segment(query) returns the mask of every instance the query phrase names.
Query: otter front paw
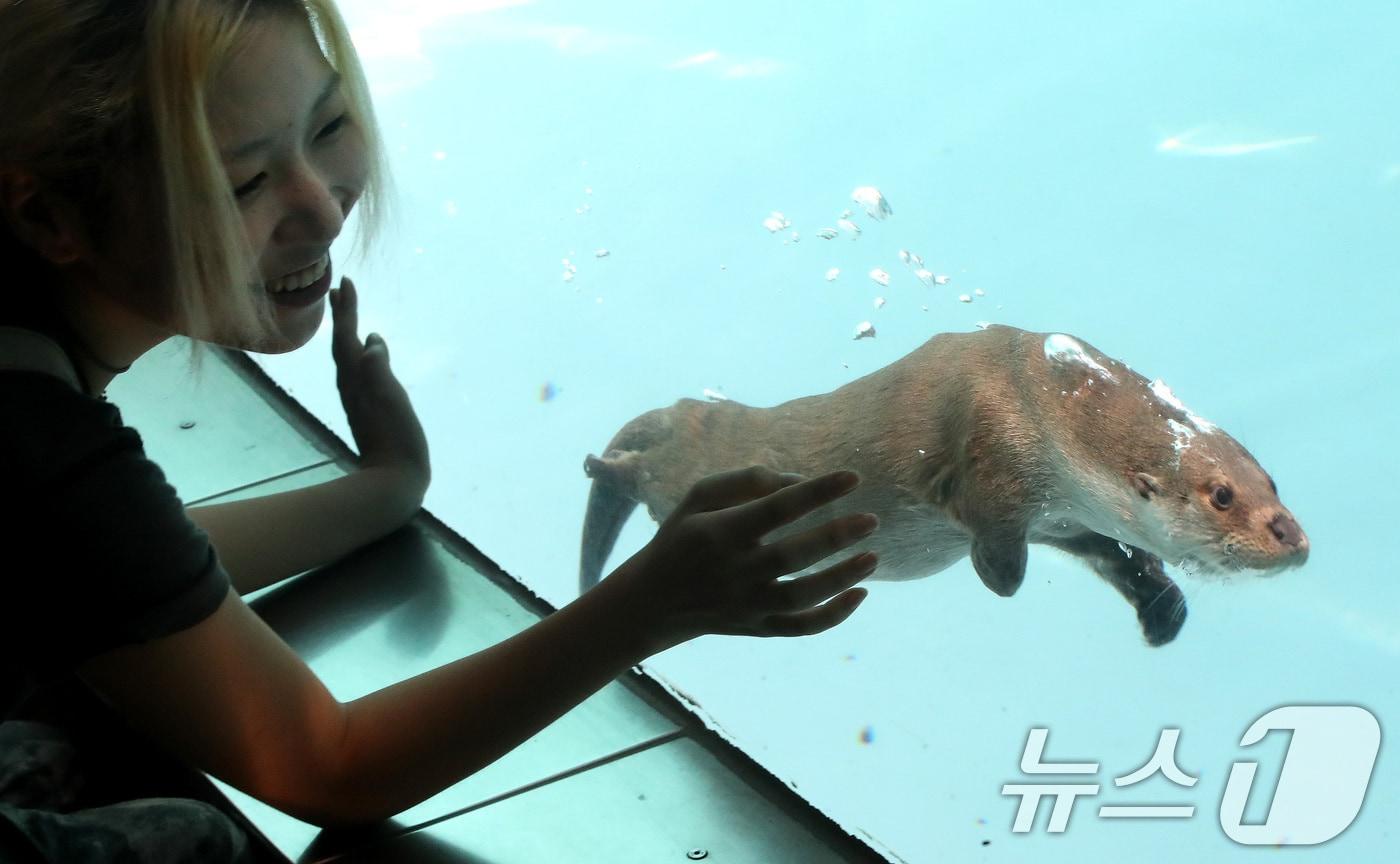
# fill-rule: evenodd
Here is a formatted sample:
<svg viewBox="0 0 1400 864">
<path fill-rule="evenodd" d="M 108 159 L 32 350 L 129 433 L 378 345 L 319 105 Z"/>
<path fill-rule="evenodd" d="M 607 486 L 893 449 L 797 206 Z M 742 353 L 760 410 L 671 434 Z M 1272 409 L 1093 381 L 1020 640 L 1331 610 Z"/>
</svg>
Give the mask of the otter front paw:
<svg viewBox="0 0 1400 864">
<path fill-rule="evenodd" d="M 987 587 L 999 596 L 1008 597 L 1013 595 L 1023 582 L 1027 563 L 1028 553 L 1024 532 L 1006 531 L 998 533 L 986 532 L 976 537 L 971 545 L 971 557 L 974 569 Z"/>
<path fill-rule="evenodd" d="M 1157 647 L 1172 641 L 1178 634 L 1186 618 L 1187 613 L 1184 596 L 1177 585 L 1171 584 L 1158 594 L 1156 598 L 1138 610 L 1138 617 L 1144 637 L 1151 646 Z"/>
</svg>

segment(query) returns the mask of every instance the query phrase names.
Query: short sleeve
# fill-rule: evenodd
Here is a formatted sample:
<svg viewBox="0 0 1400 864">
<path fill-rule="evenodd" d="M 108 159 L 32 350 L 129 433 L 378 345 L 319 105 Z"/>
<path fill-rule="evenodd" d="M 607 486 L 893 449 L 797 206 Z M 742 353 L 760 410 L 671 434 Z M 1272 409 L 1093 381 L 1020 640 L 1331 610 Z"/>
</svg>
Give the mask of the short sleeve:
<svg viewBox="0 0 1400 864">
<path fill-rule="evenodd" d="M 12 457 L 22 455 L 29 463 L 19 468 L 26 505 L 6 529 L 5 545 L 28 565 L 0 579 L 7 599 L 4 625 L 13 641 L 11 661 L 28 659 L 37 672 L 54 672 L 116 647 L 152 640 L 193 626 L 214 612 L 231 586 L 206 533 L 189 519 L 175 489 L 168 483 L 161 469 L 145 455 L 139 432 L 123 425 L 116 407 L 73 392 L 54 379 L 30 381 L 29 420 L 0 429 Z M 0 404 L 10 395 L 0 384 Z M 0 379 L 35 376 L 4 375 Z"/>
</svg>

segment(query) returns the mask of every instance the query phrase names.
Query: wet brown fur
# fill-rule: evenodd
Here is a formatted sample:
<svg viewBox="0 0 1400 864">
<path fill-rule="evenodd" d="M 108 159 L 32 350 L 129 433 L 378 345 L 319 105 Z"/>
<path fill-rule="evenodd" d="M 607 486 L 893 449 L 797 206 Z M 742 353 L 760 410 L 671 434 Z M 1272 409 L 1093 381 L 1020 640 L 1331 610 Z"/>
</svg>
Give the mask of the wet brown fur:
<svg viewBox="0 0 1400 864">
<path fill-rule="evenodd" d="M 854 492 L 769 536 L 776 540 L 846 513 L 876 512 L 882 529 L 849 551 L 875 548 L 882 556 L 876 579 L 912 579 L 935 573 L 969 554 L 980 577 L 996 593 L 1009 597 L 1023 581 L 1028 542 L 1046 543 L 1080 558 L 1132 603 L 1150 645 L 1171 641 L 1185 617 L 1184 600 L 1158 558 L 1169 547 L 1219 545 L 1232 530 L 1237 550 L 1265 529 L 1258 524 L 1228 526 L 1225 514 L 1194 515 L 1209 495 L 1208 475 L 1232 478 L 1259 514 L 1283 512 L 1267 476 L 1243 447 L 1223 432 L 1199 433 L 1179 463 L 1166 422 L 1191 423 L 1189 415 L 1154 396 L 1146 379 L 1079 339 L 1079 346 L 1117 380 L 1109 382 L 1083 363 L 1051 361 L 1044 352 L 1046 334 L 993 325 L 983 332 L 939 334 L 904 358 L 826 394 L 800 398 L 769 408 L 688 399 L 638 416 L 619 431 L 600 458 L 589 456 L 584 467 L 594 481 L 585 525 L 581 588 L 594 583 L 628 513 L 641 501 L 656 521 L 664 520 L 698 479 L 711 474 L 757 464 L 813 477 L 837 469 L 856 470 L 865 480 Z M 1153 501 L 1173 514 L 1165 540 L 1152 533 L 1156 511 L 1142 508 Z M 1262 541 L 1248 565 L 1272 566 Z"/>
</svg>

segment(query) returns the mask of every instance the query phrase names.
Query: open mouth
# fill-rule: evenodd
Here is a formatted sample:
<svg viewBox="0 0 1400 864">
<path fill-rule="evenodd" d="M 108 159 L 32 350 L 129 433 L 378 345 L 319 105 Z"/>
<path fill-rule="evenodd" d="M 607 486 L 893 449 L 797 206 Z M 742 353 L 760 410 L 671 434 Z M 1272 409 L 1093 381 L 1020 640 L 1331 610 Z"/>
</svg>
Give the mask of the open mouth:
<svg viewBox="0 0 1400 864">
<path fill-rule="evenodd" d="M 301 307 L 308 306 L 318 301 L 328 293 L 332 278 L 332 268 L 328 253 L 321 260 L 304 270 L 264 284 L 263 288 L 275 303 L 282 306 Z"/>
</svg>

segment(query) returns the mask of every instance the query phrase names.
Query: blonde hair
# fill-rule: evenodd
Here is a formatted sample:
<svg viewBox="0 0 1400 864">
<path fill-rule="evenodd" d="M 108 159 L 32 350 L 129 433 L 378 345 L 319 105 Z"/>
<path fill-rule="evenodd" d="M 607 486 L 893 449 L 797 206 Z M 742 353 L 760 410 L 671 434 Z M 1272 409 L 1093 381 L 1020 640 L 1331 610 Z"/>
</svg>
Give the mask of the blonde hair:
<svg viewBox="0 0 1400 864">
<path fill-rule="evenodd" d="M 146 249 L 152 250 L 159 285 L 130 288 L 157 292 L 150 299 L 180 333 L 210 334 L 218 321 L 220 334 L 246 338 L 274 330 L 272 306 L 262 292 L 243 289 L 257 265 L 206 114 L 209 88 L 253 18 L 275 13 L 299 15 L 311 26 L 327 62 L 341 75 L 350 118 L 364 139 L 368 174 L 361 198 L 355 254 L 362 257 L 383 228 L 389 197 L 382 144 L 362 67 L 334 0 L 0 0 L 0 165 L 27 171 L 73 206 L 94 246 L 113 242 L 111 229 L 123 220 L 149 225 Z M 52 266 L 13 234 L 0 219 L 0 271 L 30 282 L 0 290 L 0 306 L 53 278 Z M 190 368 L 198 373 L 203 355 L 202 342 L 191 339 Z"/>
</svg>

